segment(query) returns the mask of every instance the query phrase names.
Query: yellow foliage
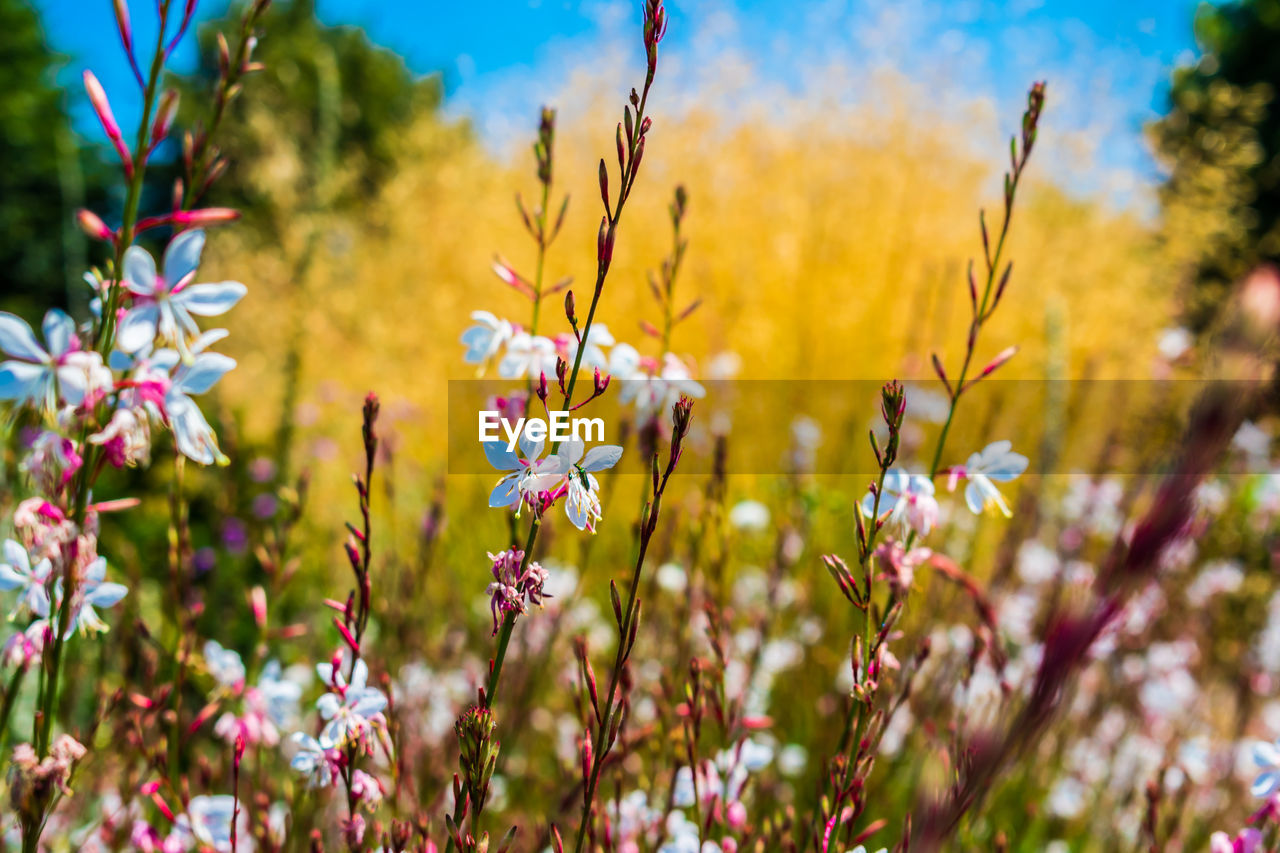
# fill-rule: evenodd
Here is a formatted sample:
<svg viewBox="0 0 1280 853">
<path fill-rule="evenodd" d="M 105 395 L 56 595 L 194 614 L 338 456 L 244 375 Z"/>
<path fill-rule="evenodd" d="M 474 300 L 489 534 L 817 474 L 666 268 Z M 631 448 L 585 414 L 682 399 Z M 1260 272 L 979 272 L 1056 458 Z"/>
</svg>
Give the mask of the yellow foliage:
<svg viewBox="0 0 1280 853">
<path fill-rule="evenodd" d="M 1000 225 L 1000 140 L 973 140 L 963 124 L 936 122 L 905 105 L 892 111 L 845 107 L 806 119 L 754 117 L 737 123 L 707 109 L 657 120 L 622 228 L 599 317 L 617 337 L 652 353 L 637 323 L 659 318 L 644 277 L 671 248 L 666 207 L 678 182 L 689 189 L 688 252 L 676 292 L 679 305 L 702 297 L 704 305 L 675 333 L 673 349 L 703 366 L 713 354 L 734 350 L 741 358 L 743 378 L 927 378 L 929 350 L 936 348 L 953 367 L 962 355 L 969 308 L 964 266 L 981 251 L 976 209 L 985 207 L 992 230 Z M 447 378 L 471 378 L 457 342 L 471 311 L 482 308 L 527 325 L 529 304 L 489 271 L 495 252 L 531 276 L 535 246 L 521 226 L 512 197 L 521 190 L 528 204 L 536 186 L 527 147 L 507 165 L 496 161 L 436 117 L 424 117 L 405 136 L 399 168 L 376 202 L 343 218 L 303 213 L 285 223 L 277 245 L 255 250 L 220 238 L 212 266 L 246 279 L 251 293 L 235 316 L 229 348 L 243 363 L 226 381 L 222 399 L 245 414 L 248 433 L 266 438 L 277 425 L 292 319 L 299 318 L 298 455 L 311 455 L 317 438 L 355 450 L 356 400 L 369 388 L 381 393 L 407 455 L 430 472 L 443 467 Z M 1156 333 L 1173 315 L 1171 288 L 1143 222 L 1090 201 L 1073 200 L 1033 158 L 1028 187 L 1021 193 L 1006 257 L 1014 259 L 1013 281 L 985 335 L 977 363 L 1014 343 L 1023 349 L 1001 374 L 1012 379 L 1058 376 L 1135 377 L 1147 375 Z M 597 163 L 603 153 L 616 181 L 612 135 L 600 119 L 613 109 L 604 103 L 557 128 L 556 188 L 572 195 L 567 222 L 548 262 L 547 281 L 573 275 L 580 307 L 589 299 L 599 218 Z M 546 332 L 568 331 L 556 296 L 544 312 Z M 313 252 L 302 281 L 289 278 L 306 248 Z M 348 472 L 337 462 L 329 474 L 337 484 Z M 969 150 L 991 150 L 991 159 L 973 157 Z"/>
</svg>

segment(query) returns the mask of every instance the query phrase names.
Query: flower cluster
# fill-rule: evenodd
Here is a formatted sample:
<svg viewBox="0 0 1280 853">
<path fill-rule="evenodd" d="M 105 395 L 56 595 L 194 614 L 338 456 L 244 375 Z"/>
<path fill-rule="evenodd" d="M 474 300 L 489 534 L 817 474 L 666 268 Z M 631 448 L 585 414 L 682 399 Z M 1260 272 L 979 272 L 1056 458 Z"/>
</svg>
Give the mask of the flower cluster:
<svg viewBox="0 0 1280 853">
<path fill-rule="evenodd" d="M 486 591 L 490 597 L 493 620 L 493 635 L 497 634 L 503 614 L 511 613 L 518 616 L 525 613 L 528 605 L 541 606 L 546 595 L 543 588 L 549 574 L 537 562 L 525 561 L 525 552 L 513 548 L 498 554 L 489 554 L 494 580 Z"/>
</svg>

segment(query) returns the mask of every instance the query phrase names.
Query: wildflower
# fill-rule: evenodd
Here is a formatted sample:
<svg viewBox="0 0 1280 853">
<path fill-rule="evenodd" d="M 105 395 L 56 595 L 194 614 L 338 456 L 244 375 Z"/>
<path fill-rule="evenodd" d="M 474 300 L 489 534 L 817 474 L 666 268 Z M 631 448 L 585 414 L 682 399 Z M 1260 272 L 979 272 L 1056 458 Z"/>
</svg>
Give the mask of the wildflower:
<svg viewBox="0 0 1280 853">
<path fill-rule="evenodd" d="M 3 664 L 21 667 L 28 667 L 40 661 L 46 639 L 51 633 L 48 618 L 34 620 L 25 630 L 16 632 L 6 641 L 0 651 L 0 660 Z"/>
<path fill-rule="evenodd" d="M 46 586 L 52 572 L 52 565 L 49 559 L 39 560 L 33 568 L 27 549 L 14 540 L 6 540 L 2 547 L 3 561 L 0 565 L 0 590 L 8 591 L 19 590 L 18 601 L 8 617 L 14 619 L 24 607 L 30 612 L 38 616 L 49 616 L 49 603 Z"/>
<path fill-rule="evenodd" d="M 298 748 L 290 763 L 292 768 L 303 775 L 310 788 L 324 788 L 333 784 L 336 756 L 332 747 L 328 747 L 315 738 L 298 731 L 291 736 L 291 740 Z"/>
<path fill-rule="evenodd" d="M 895 540 L 889 540 L 876 546 L 875 554 L 883 570 L 880 578 L 888 581 L 892 588 L 900 593 L 910 588 L 914 578 L 914 570 L 932 556 L 932 552 L 929 548 L 918 547 L 907 551 L 902 543 Z"/>
<path fill-rule="evenodd" d="M 203 653 L 207 669 L 220 686 L 229 690 L 239 690 L 243 685 L 247 674 L 240 655 L 233 650 L 225 649 L 217 641 L 210 639 L 204 644 Z"/>
<path fill-rule="evenodd" d="M 317 672 L 332 691 L 324 694 L 317 701 L 316 706 L 322 718 L 327 721 L 320 738 L 321 743 L 338 747 L 342 747 L 360 739 L 371 727 L 382 722 L 381 712 L 387 705 L 386 696 L 378 689 L 367 686 L 368 668 L 364 660 L 356 660 L 349 685 L 343 675 L 330 664 L 324 663 L 317 665 Z"/>
<path fill-rule="evenodd" d="M 73 594 L 71 619 L 65 630 L 64 639 L 76 631 L 105 633 L 109 626 L 98 617 L 95 607 L 112 607 L 128 593 L 126 586 L 105 581 L 106 559 L 98 556 L 87 566 Z M 60 578 L 56 587 L 57 592 L 56 599 L 61 600 L 62 586 Z"/>
<path fill-rule="evenodd" d="M 242 696 L 243 710 L 238 715 L 230 711 L 223 714 L 215 725 L 214 733 L 233 745 L 240 736 L 248 744 L 278 745 L 280 738 L 280 728 L 291 724 L 295 715 L 302 688 L 300 684 L 282 677 L 279 661 L 272 660 L 267 663 L 256 686 L 244 687 Z M 238 681 L 231 683 L 243 687 L 243 674 Z"/>
<path fill-rule="evenodd" d="M 758 532 L 767 528 L 770 520 L 770 513 L 768 507 L 758 501 L 746 500 L 738 503 L 730 510 L 729 521 L 736 528 L 754 532 Z"/>
<path fill-rule="evenodd" d="M 633 403 L 642 414 L 651 413 L 668 409 L 683 396 L 699 399 L 705 396 L 705 388 L 693 379 L 688 367 L 674 353 L 666 353 L 661 364 L 642 358 L 634 348 L 627 344 L 619 344 L 611 351 L 609 361 L 609 373 L 624 381 L 618 399 L 623 404 Z"/>
<path fill-rule="evenodd" d="M 1218 831 L 1213 833 L 1210 837 L 1210 853 L 1253 853 L 1262 849 L 1263 835 L 1258 829 L 1250 827 L 1241 830 L 1233 840 L 1226 832 Z"/>
<path fill-rule="evenodd" d="M 362 770 L 355 770 L 352 775 L 351 794 L 371 812 L 375 812 L 380 804 L 384 793 L 380 782 L 370 774 Z"/>
<path fill-rule="evenodd" d="M 519 332 L 514 335 L 508 344 L 506 354 L 499 363 L 498 370 L 499 376 L 505 379 L 518 379 L 527 375 L 535 379 L 542 375 L 554 376 L 556 360 L 556 350 L 554 342 L 550 339 L 542 336 L 533 336 L 526 332 Z"/>
<path fill-rule="evenodd" d="M 81 466 L 83 461 L 73 440 L 51 430 L 44 430 L 35 438 L 28 455 L 20 465 L 21 470 L 33 478 L 38 485 L 48 493 L 57 493 L 68 483 Z"/>
<path fill-rule="evenodd" d="M 10 782 L 10 802 L 17 813 L 29 817 L 42 815 L 46 805 L 56 793 L 70 794 L 69 782 L 74 766 L 86 753 L 86 748 L 72 737 L 64 734 L 55 739 L 46 757 L 40 759 L 31 745 L 26 743 L 19 745 L 13 749 Z"/>
<path fill-rule="evenodd" d="M 616 465 L 622 454 L 622 447 L 615 445 L 603 445 L 595 447 L 584 453 L 584 442 L 575 439 L 561 443 L 557 456 L 538 472 L 547 476 L 563 478 L 551 490 L 554 497 L 564 490 L 566 514 L 572 524 L 580 530 L 595 532 L 595 526 L 602 516 L 601 505 L 598 493 L 599 484 L 593 472 L 604 470 Z"/>
<path fill-rule="evenodd" d="M 552 458 L 538 460 L 543 448 L 543 442 L 530 440 L 522 433 L 519 440 L 520 454 L 507 449 L 507 444 L 500 440 L 483 442 L 483 446 L 488 462 L 500 472 L 507 472 L 499 481 L 491 493 L 489 500 L 489 507 L 517 507 L 517 512 L 526 501 L 531 502 L 533 497 L 555 485 L 559 477 Z"/>
<path fill-rule="evenodd" d="M 91 392 L 110 388 L 113 379 L 97 353 L 80 351 L 74 320 L 60 309 L 52 309 L 45 316 L 42 328 L 46 347 L 41 347 L 29 325 L 17 316 L 0 311 L 0 350 L 13 358 L 0 364 L 0 399 L 34 404 L 47 413 L 56 409 L 59 400 L 78 407 Z"/>
<path fill-rule="evenodd" d="M 185 456 L 205 465 L 227 463 L 227 458 L 220 452 L 215 434 L 199 408 L 190 396 L 205 393 L 226 373 L 235 367 L 236 361 L 218 353 L 202 352 L 193 356 L 190 364 L 177 368 L 164 396 L 164 410 L 179 450 Z"/>
<path fill-rule="evenodd" d="M 1264 741 L 1258 741 L 1253 744 L 1252 751 L 1252 756 L 1255 763 L 1263 772 L 1256 778 L 1251 787 L 1251 793 L 1256 797 L 1265 799 L 1280 790 L 1280 742 L 1272 743 Z"/>
<path fill-rule="evenodd" d="M 923 536 L 927 535 L 937 520 L 939 508 L 935 496 L 935 487 L 930 479 L 922 475 L 914 475 L 901 468 L 893 468 L 886 473 L 879 505 L 881 515 L 888 511 L 888 520 L 896 523 L 904 530 L 911 529 Z M 867 517 L 872 516 L 876 508 L 875 494 L 869 493 L 863 498 L 862 507 Z"/>
<path fill-rule="evenodd" d="M 243 284 L 232 281 L 191 285 L 205 241 L 203 229 L 193 229 L 177 236 L 166 248 L 163 260 L 163 275 L 158 275 L 155 261 L 147 251 L 132 245 L 125 253 L 123 268 L 123 284 L 134 296 L 134 304 L 120 322 L 116 337 L 117 346 L 125 353 L 138 352 L 158 338 L 177 347 L 185 362 L 189 358 L 188 339 L 198 337 L 200 333 L 192 315 L 211 317 L 220 315 L 231 309 L 248 291 Z"/>
<path fill-rule="evenodd" d="M 139 408 L 126 406 L 116 409 L 107 425 L 101 430 L 88 437 L 89 443 L 103 447 L 108 461 L 116 468 L 131 467 L 149 461 L 150 451 L 150 435 L 149 422 L 144 411 Z"/>
<path fill-rule="evenodd" d="M 459 340 L 468 348 L 462 357 L 465 363 L 483 366 L 488 363 L 515 334 L 513 324 L 486 311 L 473 311 L 470 317 L 476 324 L 466 329 Z"/>
<path fill-rule="evenodd" d="M 174 825 L 178 835 L 184 839 L 190 838 L 199 844 L 220 851 L 231 851 L 232 829 L 237 810 L 236 799 L 230 795 L 201 796 L 191 797 L 184 815 L 179 815 Z M 243 819 L 247 813 L 242 809 L 239 816 Z"/>
<path fill-rule="evenodd" d="M 489 554 L 494 580 L 488 587 L 486 592 L 491 598 L 491 611 L 493 618 L 493 634 L 497 634 L 500 621 L 499 613 L 513 613 L 520 615 L 526 612 L 526 603 L 540 605 L 547 595 L 542 591 L 549 574 L 538 563 L 530 561 L 522 573 L 520 568 L 524 561 L 525 551 L 511 549 L 497 554 Z"/>
<path fill-rule="evenodd" d="M 961 478 L 969 480 L 965 493 L 966 504 L 975 515 L 995 505 L 1006 517 L 1012 517 L 1012 512 L 993 482 L 1011 482 L 1025 471 L 1028 465 L 1027 457 L 1011 451 L 1012 442 L 1005 440 L 991 443 L 980 452 L 972 454 L 965 465 L 951 469 L 950 487 L 954 488 L 956 481 Z"/>
</svg>

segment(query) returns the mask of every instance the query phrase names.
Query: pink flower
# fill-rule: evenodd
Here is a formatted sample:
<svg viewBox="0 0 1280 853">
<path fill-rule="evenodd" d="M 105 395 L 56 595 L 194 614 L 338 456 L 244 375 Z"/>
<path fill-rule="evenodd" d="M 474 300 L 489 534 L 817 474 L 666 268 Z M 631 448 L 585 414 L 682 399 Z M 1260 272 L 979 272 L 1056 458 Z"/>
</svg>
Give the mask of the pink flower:
<svg viewBox="0 0 1280 853">
<path fill-rule="evenodd" d="M 520 568 L 524 560 L 524 550 L 509 549 L 497 555 L 488 554 L 492 564 L 492 572 L 495 579 L 487 588 L 487 593 L 491 598 L 491 611 L 493 618 L 493 634 L 497 635 L 500 619 L 499 612 L 520 615 L 526 612 L 526 604 L 542 605 L 544 598 L 548 597 L 543 588 L 549 573 L 536 562 L 529 562 L 522 573 Z"/>
<path fill-rule="evenodd" d="M 1219 831 L 1212 834 L 1210 838 L 1210 853 L 1253 853 L 1260 848 L 1262 841 L 1262 833 L 1254 828 L 1241 829 L 1239 834 L 1233 839 L 1225 832 Z"/>
<path fill-rule="evenodd" d="M 902 592 L 910 588 L 914 577 L 914 570 L 932 556 L 932 551 L 927 548 L 919 547 L 906 551 L 902 543 L 891 539 L 877 546 L 875 554 L 883 570 L 879 578 L 887 580 L 896 591 Z"/>
</svg>

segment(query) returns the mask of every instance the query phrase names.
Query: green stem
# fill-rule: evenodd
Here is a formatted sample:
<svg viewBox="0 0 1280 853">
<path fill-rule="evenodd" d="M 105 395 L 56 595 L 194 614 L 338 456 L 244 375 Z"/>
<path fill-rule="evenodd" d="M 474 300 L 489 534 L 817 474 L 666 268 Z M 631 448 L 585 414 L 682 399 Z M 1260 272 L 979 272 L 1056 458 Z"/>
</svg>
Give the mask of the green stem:
<svg viewBox="0 0 1280 853">
<path fill-rule="evenodd" d="M 536 335 L 538 325 L 543 294 L 544 267 L 548 244 L 546 237 L 547 209 L 550 192 L 550 182 L 544 182 L 542 186 L 542 196 L 538 222 L 538 230 L 539 234 L 534 286 L 535 293 L 530 330 L 530 336 Z"/>
<path fill-rule="evenodd" d="M 2 749 L 8 735 L 8 724 L 19 688 L 27 670 L 27 666 L 19 665 L 9 680 L 0 709 L 0 749 Z"/>
</svg>

